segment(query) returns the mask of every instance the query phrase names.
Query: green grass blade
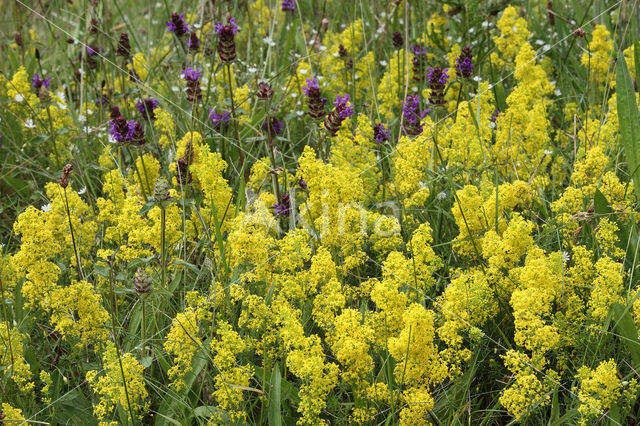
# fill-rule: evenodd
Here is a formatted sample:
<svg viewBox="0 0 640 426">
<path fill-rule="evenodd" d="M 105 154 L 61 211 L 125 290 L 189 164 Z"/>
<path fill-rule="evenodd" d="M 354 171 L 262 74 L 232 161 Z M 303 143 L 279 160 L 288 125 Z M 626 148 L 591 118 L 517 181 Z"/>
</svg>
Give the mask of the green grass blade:
<svg viewBox="0 0 640 426">
<path fill-rule="evenodd" d="M 622 145 L 627 158 L 630 173 L 634 180 L 634 186 L 637 198 L 640 199 L 640 114 L 638 111 L 635 95 L 634 85 L 625 60 L 623 55 L 620 52 L 618 56 L 616 75 L 617 108 L 619 119 L 620 134 L 622 139 Z"/>
</svg>

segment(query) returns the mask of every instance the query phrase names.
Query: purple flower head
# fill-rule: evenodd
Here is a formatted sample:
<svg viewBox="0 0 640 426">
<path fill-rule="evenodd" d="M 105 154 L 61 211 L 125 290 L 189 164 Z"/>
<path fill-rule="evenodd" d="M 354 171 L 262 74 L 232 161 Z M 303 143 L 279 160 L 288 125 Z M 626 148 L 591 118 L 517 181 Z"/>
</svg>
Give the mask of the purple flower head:
<svg viewBox="0 0 640 426">
<path fill-rule="evenodd" d="M 302 87 L 303 92 L 308 96 L 309 95 L 309 91 L 314 90 L 318 90 L 320 89 L 317 77 L 312 79 L 306 79 L 306 81 L 307 85 Z"/>
<path fill-rule="evenodd" d="M 32 85 L 37 93 L 39 93 L 40 89 L 44 86 L 48 89 L 50 86 L 50 77 L 48 77 L 43 80 L 37 72 L 36 72 L 33 77 L 31 81 L 32 81 Z"/>
<path fill-rule="evenodd" d="M 236 35 L 238 32 L 238 27 L 235 23 L 235 18 L 230 18 L 229 22 L 227 25 L 223 25 L 221 21 L 220 21 L 216 24 L 214 28 L 216 33 L 219 35 L 230 35 L 228 34 Z"/>
<path fill-rule="evenodd" d="M 494 113 L 493 113 L 491 117 L 491 121 L 495 123 L 498 117 L 501 112 L 499 109 L 496 109 Z"/>
<path fill-rule="evenodd" d="M 282 134 L 283 129 L 284 127 L 282 122 L 278 120 L 276 116 L 269 116 L 264 122 L 262 126 L 262 131 L 269 133 L 271 137 Z"/>
<path fill-rule="evenodd" d="M 184 14 L 171 13 L 171 20 L 166 22 L 167 28 L 169 32 L 173 32 L 177 37 L 181 37 L 188 32 L 188 24 L 184 20 Z"/>
<path fill-rule="evenodd" d="M 474 68 L 472 61 L 472 52 L 470 46 L 466 46 L 462 48 L 459 58 L 458 56 L 456 59 L 456 70 L 459 77 L 468 78 L 472 76 Z"/>
<path fill-rule="evenodd" d="M 343 98 L 338 94 L 335 103 L 334 101 L 335 108 L 339 111 L 340 117 L 343 120 L 355 113 L 353 109 L 353 105 L 346 105 L 349 101 L 349 94 L 346 94 Z"/>
<path fill-rule="evenodd" d="M 421 134 L 423 130 L 423 127 L 421 121 L 429 111 L 428 109 L 423 111 L 420 110 L 420 98 L 417 94 L 408 96 L 403 103 L 402 115 L 403 113 L 403 125 L 405 133 L 415 136 Z"/>
<path fill-rule="evenodd" d="M 374 132 L 374 139 L 377 143 L 381 144 L 388 141 L 391 135 L 391 134 L 390 130 L 386 129 L 384 125 L 382 124 L 375 124 L 373 128 Z"/>
<path fill-rule="evenodd" d="M 100 52 L 104 50 L 104 47 L 102 46 L 99 47 L 87 45 L 86 49 L 87 53 L 87 55 L 91 57 L 92 56 L 98 55 L 99 53 Z"/>
<path fill-rule="evenodd" d="M 299 181 L 298 180 L 298 184 L 302 189 L 306 190 L 307 188 L 307 184 L 305 180 L 301 177 Z"/>
<path fill-rule="evenodd" d="M 284 12 L 291 11 L 289 12 L 294 12 L 295 10 L 295 0 L 282 0 L 281 3 L 281 10 Z"/>
<path fill-rule="evenodd" d="M 284 216 L 288 216 L 291 211 L 291 202 L 289 194 L 281 194 L 279 202 L 273 204 L 274 210 L 274 214 Z"/>
<path fill-rule="evenodd" d="M 427 48 L 419 45 L 411 45 L 410 48 L 411 52 L 416 56 L 425 56 L 427 53 Z"/>
<path fill-rule="evenodd" d="M 159 103 L 156 99 L 152 98 L 146 98 L 142 101 L 136 103 L 136 107 L 143 119 L 150 120 L 154 120 L 156 119 L 154 111 L 159 105 Z"/>
<path fill-rule="evenodd" d="M 184 80 L 191 81 L 198 81 L 202 75 L 201 70 L 199 69 L 193 69 L 189 67 L 186 68 L 186 69 L 182 71 L 182 75 Z"/>
<path fill-rule="evenodd" d="M 430 67 L 428 69 L 427 78 L 431 84 L 438 83 L 444 85 L 448 84 L 447 83 L 450 76 L 446 73 L 450 70 L 447 68 L 443 69 L 439 67 L 434 68 Z"/>
<path fill-rule="evenodd" d="M 199 49 L 200 45 L 200 41 L 195 32 L 190 32 L 189 35 L 186 40 L 186 44 L 187 48 L 191 51 L 196 51 Z"/>
<path fill-rule="evenodd" d="M 230 119 L 230 111 L 224 111 L 221 113 L 217 113 L 214 108 L 210 109 L 210 113 L 209 118 L 214 129 L 220 132 L 221 131 L 228 128 L 228 124 Z"/>
<path fill-rule="evenodd" d="M 109 132 L 115 141 L 120 142 L 124 142 L 128 131 L 128 124 L 125 118 L 121 116 L 121 115 L 109 121 L 110 128 Z"/>
</svg>

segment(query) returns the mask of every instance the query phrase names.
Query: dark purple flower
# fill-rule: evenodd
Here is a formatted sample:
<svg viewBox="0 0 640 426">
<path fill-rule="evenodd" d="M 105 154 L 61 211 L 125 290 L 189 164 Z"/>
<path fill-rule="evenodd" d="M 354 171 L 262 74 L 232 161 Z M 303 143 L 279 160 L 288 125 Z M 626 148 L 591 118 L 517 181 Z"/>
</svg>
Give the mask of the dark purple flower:
<svg viewBox="0 0 640 426">
<path fill-rule="evenodd" d="M 211 122 L 213 128 L 219 132 L 228 128 L 228 124 L 230 119 L 230 111 L 224 111 L 221 113 L 217 113 L 214 108 L 210 109 L 210 113 L 209 118 Z"/>
<path fill-rule="evenodd" d="M 97 58 L 95 57 L 99 56 L 100 52 L 102 52 L 104 48 L 103 46 L 98 47 L 89 45 L 87 45 L 86 48 L 86 53 L 87 53 L 85 58 L 89 67 L 89 68 L 94 69 L 97 65 Z"/>
<path fill-rule="evenodd" d="M 136 107 L 143 119 L 148 120 L 155 120 L 156 118 L 154 111 L 159 105 L 159 103 L 156 99 L 152 98 L 146 98 L 142 101 L 136 103 Z"/>
<path fill-rule="evenodd" d="M 187 98 L 190 102 L 194 102 L 202 98 L 201 90 L 199 80 L 202 75 L 200 69 L 192 69 L 189 67 L 182 71 L 183 78 L 187 81 Z"/>
<path fill-rule="evenodd" d="M 334 104 L 335 107 L 331 113 L 327 117 L 324 122 L 325 128 L 331 136 L 336 136 L 339 129 L 345 119 L 355 113 L 352 105 L 347 105 L 349 100 L 349 94 L 347 94 L 343 97 L 338 95 Z"/>
<path fill-rule="evenodd" d="M 220 21 L 216 24 L 214 28 L 215 32 L 219 35 L 221 35 L 224 33 L 229 32 L 235 35 L 238 33 L 238 27 L 235 23 L 235 18 L 230 18 L 229 22 L 227 25 L 223 25 L 221 21 Z"/>
<path fill-rule="evenodd" d="M 326 98 L 321 95 L 319 84 L 317 78 L 307 79 L 306 80 L 307 85 L 302 87 L 303 91 L 308 98 L 309 114 L 313 119 L 317 120 L 325 118 L 325 106 Z"/>
<path fill-rule="evenodd" d="M 227 25 L 223 25 L 222 22 L 218 22 L 215 26 L 215 32 L 219 35 L 218 50 L 219 58 L 224 62 L 233 62 L 236 58 L 236 49 L 234 37 L 238 32 L 238 27 L 235 23 L 235 19 L 232 17 Z"/>
<path fill-rule="evenodd" d="M 122 115 L 118 107 L 118 106 L 113 105 L 115 106 L 112 106 L 110 112 L 110 116 L 111 120 L 116 120 L 117 118 L 122 116 Z"/>
<path fill-rule="evenodd" d="M 284 12 L 291 11 L 289 12 L 294 12 L 295 10 L 295 0 L 282 0 L 281 3 L 281 10 Z"/>
<path fill-rule="evenodd" d="M 173 32 L 178 38 L 184 35 L 188 32 L 188 24 L 184 20 L 184 14 L 171 13 L 171 20 L 166 22 L 167 27 L 169 32 Z"/>
<path fill-rule="evenodd" d="M 421 121 L 425 117 L 429 110 L 421 111 L 420 108 L 420 97 L 417 95 L 409 95 L 403 103 L 403 107 L 402 111 L 403 115 L 403 128 L 406 134 L 414 136 L 421 134 L 423 130 L 423 127 Z"/>
<path fill-rule="evenodd" d="M 307 188 L 307 184 L 305 180 L 301 177 L 299 181 L 298 180 L 298 185 L 304 190 L 308 189 Z"/>
<path fill-rule="evenodd" d="M 135 145 L 142 145 L 146 142 L 143 127 L 139 122 L 132 120 L 127 121 L 122 115 L 120 115 L 114 118 L 114 109 L 119 113 L 119 112 L 115 106 L 111 113 L 112 118 L 109 122 L 110 128 L 109 132 L 115 141 L 123 143 L 125 142 L 129 142 Z"/>
<path fill-rule="evenodd" d="M 442 105 L 446 103 L 444 96 L 445 87 L 448 81 L 449 77 L 447 73 L 448 69 L 443 69 L 440 67 L 429 67 L 429 73 L 427 74 L 427 78 L 429 82 L 430 91 L 430 95 L 429 102 L 433 105 Z"/>
<path fill-rule="evenodd" d="M 390 130 L 386 129 L 384 125 L 382 124 L 375 124 L 373 128 L 374 132 L 374 139 L 376 142 L 381 144 L 388 141 L 391 135 L 391 134 Z"/>
<path fill-rule="evenodd" d="M 399 49 L 403 44 L 403 37 L 401 33 L 399 32 L 395 32 L 392 36 L 392 43 L 395 49 Z"/>
<path fill-rule="evenodd" d="M 198 50 L 200 46 L 200 41 L 195 32 L 190 32 L 188 38 L 187 36 L 186 45 L 189 50 L 190 51 L 194 52 Z"/>
<path fill-rule="evenodd" d="M 114 140 L 118 142 L 124 142 L 129 129 L 128 130 L 128 125 L 127 120 L 121 115 L 109 121 L 110 129 L 109 131 Z"/>
<path fill-rule="evenodd" d="M 48 77 L 43 80 L 37 72 L 36 72 L 33 77 L 31 81 L 36 93 L 36 95 L 38 95 L 42 87 L 44 87 L 48 89 L 50 86 L 50 77 Z"/>
<path fill-rule="evenodd" d="M 264 122 L 262 126 L 262 130 L 267 133 L 272 137 L 282 134 L 283 129 L 284 127 L 282 122 L 278 120 L 276 116 L 269 116 Z"/>
<path fill-rule="evenodd" d="M 424 77 L 426 68 L 427 60 L 427 48 L 419 45 L 411 45 L 410 49 L 414 56 L 412 60 L 413 67 L 414 81 L 420 83 L 424 81 Z"/>
<path fill-rule="evenodd" d="M 472 54 L 470 46 L 466 46 L 462 48 L 460 56 L 456 58 L 456 70 L 459 77 L 470 78 L 473 73 L 474 67 L 472 60 Z"/>
<path fill-rule="evenodd" d="M 274 214 L 284 216 L 289 216 L 291 209 L 291 202 L 289 194 L 281 194 L 279 202 L 273 204 L 274 210 Z"/>
<path fill-rule="evenodd" d="M 260 99 L 270 99 L 273 97 L 273 93 L 274 93 L 270 85 L 265 83 L 260 82 L 258 85 L 258 90 L 257 97 Z"/>
<path fill-rule="evenodd" d="M 116 52 L 117 56 L 129 57 L 130 55 L 131 48 L 129 38 L 127 33 L 121 33 L 119 41 L 117 47 Z"/>
</svg>

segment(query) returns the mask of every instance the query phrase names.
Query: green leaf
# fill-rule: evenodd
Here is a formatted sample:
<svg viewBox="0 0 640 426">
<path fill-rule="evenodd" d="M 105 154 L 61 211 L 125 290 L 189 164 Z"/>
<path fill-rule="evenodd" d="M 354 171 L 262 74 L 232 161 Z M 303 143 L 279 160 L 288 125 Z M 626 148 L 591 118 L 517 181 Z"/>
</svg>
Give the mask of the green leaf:
<svg viewBox="0 0 640 426">
<path fill-rule="evenodd" d="M 634 43 L 634 61 L 635 71 L 636 81 L 637 83 L 639 78 L 640 80 L 640 43 L 637 39 Z"/>
<path fill-rule="evenodd" d="M 640 199 L 640 114 L 637 106 L 634 87 L 624 56 L 619 52 L 617 61 L 616 78 L 617 108 L 619 120 L 620 133 L 627 160 L 630 173 L 633 178 L 637 198 Z"/>
<path fill-rule="evenodd" d="M 613 211 L 608 202 L 606 198 L 599 189 L 596 189 L 594 196 L 594 210 L 597 215 L 602 215 L 604 216 L 613 213 Z"/>
<path fill-rule="evenodd" d="M 281 385 L 282 377 L 278 365 L 276 364 L 272 372 L 270 381 L 269 404 L 269 411 L 268 416 L 270 425 L 282 425 L 281 408 Z"/>
<path fill-rule="evenodd" d="M 613 307 L 616 319 L 615 327 L 623 343 L 630 353 L 633 361 L 633 367 L 636 369 L 640 368 L 640 342 L 638 338 L 638 331 L 634 321 L 630 313 L 630 307 L 626 307 L 620 304 L 614 304 Z"/>
</svg>

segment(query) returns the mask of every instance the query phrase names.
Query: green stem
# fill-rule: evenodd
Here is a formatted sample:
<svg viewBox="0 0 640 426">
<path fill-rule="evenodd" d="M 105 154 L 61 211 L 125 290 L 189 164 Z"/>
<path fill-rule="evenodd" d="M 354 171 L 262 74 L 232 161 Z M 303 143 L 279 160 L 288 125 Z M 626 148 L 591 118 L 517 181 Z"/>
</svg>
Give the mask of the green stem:
<svg viewBox="0 0 640 426">
<path fill-rule="evenodd" d="M 226 71 L 226 75 L 228 83 L 229 93 L 231 104 L 231 111 L 233 119 L 234 125 L 235 134 L 237 142 L 238 153 L 240 164 L 241 172 L 244 168 L 244 157 L 241 144 L 238 127 L 238 120 L 236 116 L 235 103 L 233 93 L 233 87 L 231 77 L 231 72 L 230 70 L 231 64 L 227 63 L 225 67 Z M 240 173 L 243 175 L 242 177 L 244 178 L 244 173 Z"/>
<path fill-rule="evenodd" d="M 73 229 L 68 201 L 66 190 L 66 187 L 64 187 L 63 190 L 65 198 L 65 205 L 68 218 L 69 227 L 76 260 L 78 270 L 78 274 L 80 278 L 84 281 L 81 263 L 78 249 L 76 243 Z"/>
<path fill-rule="evenodd" d="M 166 289 L 166 244 L 165 237 L 166 239 L 165 226 L 165 222 L 166 216 L 165 207 L 161 205 L 161 262 L 162 284 L 162 288 Z"/>
</svg>

